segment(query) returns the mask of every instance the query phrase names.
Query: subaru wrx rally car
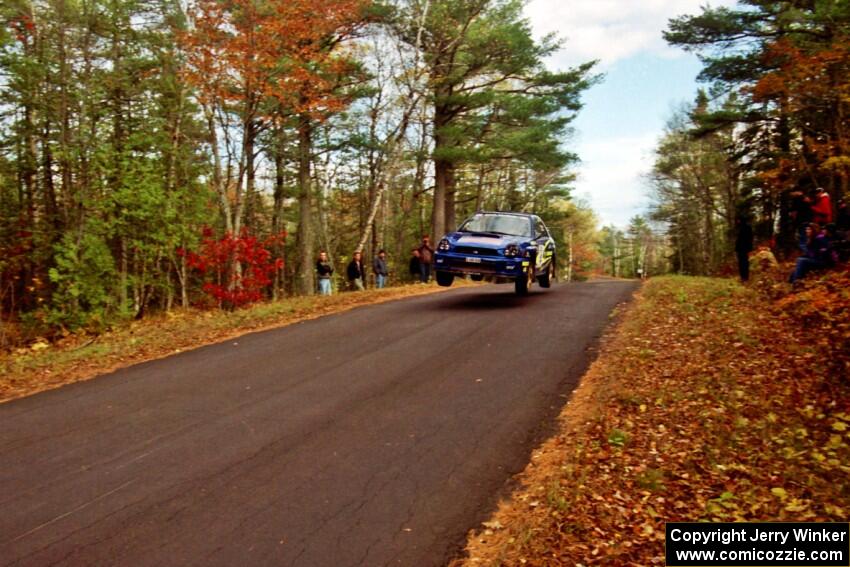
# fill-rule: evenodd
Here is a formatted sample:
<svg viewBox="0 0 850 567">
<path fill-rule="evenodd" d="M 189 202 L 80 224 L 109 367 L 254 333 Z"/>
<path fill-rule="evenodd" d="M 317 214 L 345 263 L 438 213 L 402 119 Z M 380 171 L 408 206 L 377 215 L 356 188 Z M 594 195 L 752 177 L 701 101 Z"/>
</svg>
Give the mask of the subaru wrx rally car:
<svg viewBox="0 0 850 567">
<path fill-rule="evenodd" d="M 513 280 L 517 294 L 525 295 L 535 278 L 542 288 L 548 288 L 555 276 L 555 244 L 542 220 L 534 214 L 500 212 L 478 212 L 468 219 L 455 231 L 444 236 L 438 244 L 434 264 L 437 283 L 442 286 L 451 286 L 455 275 L 470 275 L 473 280 L 491 279 L 496 281 Z"/>
</svg>

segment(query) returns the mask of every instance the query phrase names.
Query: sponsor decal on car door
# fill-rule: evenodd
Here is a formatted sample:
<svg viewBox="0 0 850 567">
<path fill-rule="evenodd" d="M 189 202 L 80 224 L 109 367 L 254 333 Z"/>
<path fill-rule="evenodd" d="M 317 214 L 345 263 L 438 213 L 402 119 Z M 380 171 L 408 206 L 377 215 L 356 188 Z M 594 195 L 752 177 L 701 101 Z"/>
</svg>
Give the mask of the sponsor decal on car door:
<svg viewBox="0 0 850 567">
<path fill-rule="evenodd" d="M 553 247 L 551 238 L 540 239 L 538 246 L 540 251 L 537 255 L 536 262 L 536 268 L 539 270 L 547 263 L 552 256 Z"/>
</svg>

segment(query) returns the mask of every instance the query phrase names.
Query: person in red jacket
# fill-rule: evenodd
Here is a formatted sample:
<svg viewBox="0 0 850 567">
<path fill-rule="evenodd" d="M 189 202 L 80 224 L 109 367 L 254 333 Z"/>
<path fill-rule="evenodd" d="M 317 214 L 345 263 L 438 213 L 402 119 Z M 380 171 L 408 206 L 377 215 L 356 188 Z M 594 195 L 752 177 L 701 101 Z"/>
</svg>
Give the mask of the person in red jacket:
<svg viewBox="0 0 850 567">
<path fill-rule="evenodd" d="M 817 223 L 822 226 L 833 222 L 833 211 L 829 194 L 821 187 L 816 188 L 812 206 L 813 220 Z"/>
</svg>

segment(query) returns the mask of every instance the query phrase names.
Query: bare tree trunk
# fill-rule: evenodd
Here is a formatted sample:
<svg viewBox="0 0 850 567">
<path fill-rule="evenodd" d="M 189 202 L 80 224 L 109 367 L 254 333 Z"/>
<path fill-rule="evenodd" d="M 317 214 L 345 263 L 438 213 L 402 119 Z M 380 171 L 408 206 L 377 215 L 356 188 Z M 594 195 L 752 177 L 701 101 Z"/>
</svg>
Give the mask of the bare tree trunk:
<svg viewBox="0 0 850 567">
<path fill-rule="evenodd" d="M 223 177 L 222 166 L 219 143 L 214 114 L 211 108 L 205 105 L 204 112 L 207 122 L 208 133 L 213 161 L 213 183 L 215 191 L 219 199 L 219 203 L 225 223 L 225 230 L 232 233 L 234 229 L 233 225 L 230 202 L 227 192 Z"/>
<path fill-rule="evenodd" d="M 312 261 L 314 244 L 313 225 L 311 179 L 310 171 L 312 148 L 312 125 L 308 116 L 302 115 L 298 127 L 298 152 L 299 210 L 300 214 L 297 237 L 298 263 L 297 283 L 299 292 L 304 295 L 313 295 L 315 290 L 315 281 Z"/>
<path fill-rule="evenodd" d="M 615 232 L 613 236 L 613 267 L 614 277 L 619 277 L 620 271 L 620 253 L 619 242 Z"/>
<path fill-rule="evenodd" d="M 705 244 L 705 256 L 704 273 L 701 275 L 709 275 L 714 272 L 715 262 L 715 251 L 716 247 L 714 230 L 713 213 L 707 202 L 704 212 L 704 229 L 706 233 Z"/>
<path fill-rule="evenodd" d="M 122 236 L 120 240 L 120 276 L 119 281 L 120 289 L 119 296 L 122 308 L 126 308 L 128 304 L 128 296 L 127 292 L 128 278 L 128 255 L 126 239 Z"/>
<path fill-rule="evenodd" d="M 508 164 L 508 186 L 507 190 L 508 196 L 508 211 L 518 211 L 521 207 L 519 193 L 517 187 L 516 171 L 512 165 Z"/>
<path fill-rule="evenodd" d="M 383 179 L 376 188 L 374 196 L 372 198 L 370 209 L 364 225 L 364 231 L 354 251 L 362 252 L 371 233 L 374 237 L 375 232 L 374 227 L 375 220 L 381 203 L 381 198 L 383 194 L 385 187 Z"/>
<path fill-rule="evenodd" d="M 57 239 L 61 230 L 61 221 L 59 215 L 57 199 L 53 175 L 53 157 L 50 145 L 50 122 L 46 119 L 43 131 L 41 143 L 42 147 L 42 156 L 44 188 L 45 212 L 49 225 L 54 231 L 51 237 Z"/>
<path fill-rule="evenodd" d="M 680 275 L 684 273 L 684 263 L 683 246 L 684 248 L 683 233 L 681 222 L 678 227 L 679 231 L 679 242 L 677 247 L 678 251 L 679 261 L 679 273 Z"/>
<path fill-rule="evenodd" d="M 64 199 L 68 199 L 72 191 L 71 138 L 70 113 L 68 99 L 68 74 L 69 64 L 65 46 L 66 32 L 66 26 L 65 15 L 66 5 L 64 0 L 60 0 L 58 4 L 59 16 L 61 23 L 58 35 L 58 43 L 60 95 L 59 112 L 60 136 L 60 153 L 59 158 L 61 174 L 61 194 Z M 68 224 L 67 210 L 62 206 L 62 224 Z"/>
<path fill-rule="evenodd" d="M 482 209 L 483 201 L 483 194 L 484 180 L 486 172 L 486 169 L 484 165 L 480 165 L 478 172 L 478 177 L 476 189 L 475 211 L 478 211 Z"/>
<path fill-rule="evenodd" d="M 273 195 L 272 231 L 276 238 L 273 250 L 274 259 L 285 260 L 285 243 L 278 240 L 284 231 L 282 215 L 283 209 L 285 176 L 284 167 L 284 149 L 285 141 L 282 127 L 275 135 L 273 157 L 275 169 L 275 179 Z M 275 269 L 273 284 L 273 298 L 278 299 L 284 295 L 285 273 L 285 265 L 279 269 Z"/>
<path fill-rule="evenodd" d="M 24 192 L 22 203 L 26 202 L 27 225 L 32 229 L 36 218 L 36 203 L 38 188 L 37 172 L 38 168 L 36 128 L 38 120 L 38 113 L 36 109 L 38 98 L 38 84 L 33 80 L 30 85 L 28 95 L 23 102 L 24 130 L 23 165 L 20 169 Z M 32 60 L 42 60 L 40 35 L 41 29 L 36 19 L 36 14 L 31 3 L 26 3 L 24 8 L 27 12 L 29 19 L 33 24 L 31 31 L 31 35 L 23 34 L 23 50 L 25 55 Z"/>
<path fill-rule="evenodd" d="M 188 268 L 185 254 L 181 254 L 179 257 L 179 262 L 172 257 L 172 263 L 174 267 L 174 270 L 177 275 L 178 281 L 180 288 L 181 307 L 186 308 L 189 306 L 188 290 L 188 284 L 187 280 L 188 276 Z"/>
<path fill-rule="evenodd" d="M 28 102 L 24 110 L 25 136 L 25 155 L 24 166 L 22 169 L 22 174 L 25 190 L 25 199 L 29 226 L 32 226 L 35 219 L 35 204 L 37 189 L 37 143 L 35 133 L 35 111 Z"/>
<path fill-rule="evenodd" d="M 446 175 L 447 184 L 446 191 L 445 218 L 445 224 L 443 232 L 434 234 L 434 239 L 441 238 L 445 232 L 452 231 L 456 228 L 456 184 L 455 167 L 451 163 L 447 170 Z"/>
<path fill-rule="evenodd" d="M 435 177 L 431 226 L 433 239 L 439 238 L 445 233 L 446 223 L 446 197 L 450 181 L 450 175 L 451 163 L 441 157 L 435 157 L 434 161 Z M 446 144 L 445 136 L 441 131 L 448 122 L 448 117 L 444 116 L 442 109 L 436 108 L 434 116 L 434 156 L 439 156 L 439 152 L 445 148 Z"/>
<path fill-rule="evenodd" d="M 178 95 L 178 105 L 171 129 L 171 141 L 170 154 L 167 159 L 166 186 L 169 191 L 174 191 L 176 187 L 177 156 L 182 132 L 182 119 L 185 100 L 185 86 L 181 86 Z"/>
<path fill-rule="evenodd" d="M 245 174 L 246 178 L 245 203 L 245 225 L 250 228 L 254 228 L 254 217 L 256 213 L 255 176 L 255 144 L 257 132 L 257 125 L 252 117 L 246 121 L 244 128 L 244 135 L 245 141 L 244 148 Z"/>
</svg>

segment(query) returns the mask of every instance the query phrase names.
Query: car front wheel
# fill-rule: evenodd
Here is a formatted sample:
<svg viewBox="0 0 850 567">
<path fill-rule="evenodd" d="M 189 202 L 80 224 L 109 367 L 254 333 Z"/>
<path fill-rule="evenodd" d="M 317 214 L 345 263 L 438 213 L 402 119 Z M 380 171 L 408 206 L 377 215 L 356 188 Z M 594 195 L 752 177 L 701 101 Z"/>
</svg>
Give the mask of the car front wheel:
<svg viewBox="0 0 850 567">
<path fill-rule="evenodd" d="M 550 288 L 553 277 L 554 265 L 554 260 L 547 267 L 545 273 L 542 275 L 538 276 L 538 282 L 541 288 Z"/>
<path fill-rule="evenodd" d="M 527 295 L 531 283 L 533 279 L 533 267 L 529 267 L 529 273 L 523 275 L 519 277 L 515 280 L 515 293 L 520 296 Z"/>
<path fill-rule="evenodd" d="M 454 277 L 454 275 L 450 273 L 437 271 L 436 274 L 436 280 L 439 286 L 448 287 L 452 285 Z"/>
</svg>

